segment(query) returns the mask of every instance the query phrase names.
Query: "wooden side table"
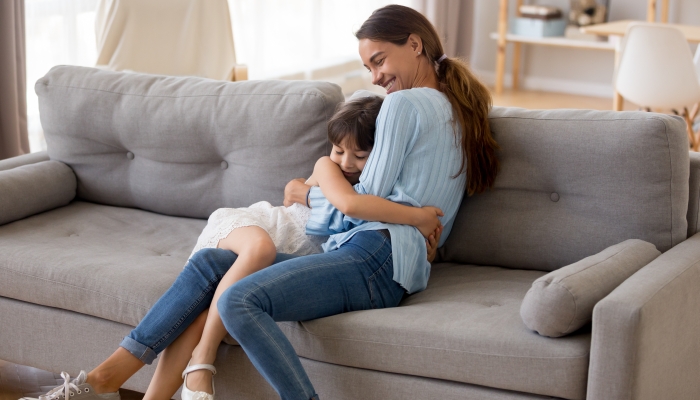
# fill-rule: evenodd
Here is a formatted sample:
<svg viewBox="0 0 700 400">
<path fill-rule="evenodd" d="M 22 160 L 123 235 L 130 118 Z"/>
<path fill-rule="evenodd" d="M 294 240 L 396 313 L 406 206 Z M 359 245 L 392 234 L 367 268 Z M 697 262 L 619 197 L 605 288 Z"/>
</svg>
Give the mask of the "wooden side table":
<svg viewBox="0 0 700 400">
<path fill-rule="evenodd" d="M 506 53 L 509 42 L 513 44 L 512 87 L 517 90 L 519 85 L 519 80 L 521 57 L 521 44 L 539 45 L 594 50 L 599 50 L 614 51 L 615 45 L 607 42 L 596 42 L 583 40 L 571 39 L 563 37 L 543 37 L 539 38 L 522 36 L 508 33 L 508 9 L 510 0 L 500 0 L 499 9 L 498 32 L 491 34 L 491 38 L 496 39 L 498 46 L 496 65 L 496 74 L 495 91 L 497 95 L 503 93 Z M 516 10 L 523 4 L 522 0 L 515 0 Z"/>
</svg>

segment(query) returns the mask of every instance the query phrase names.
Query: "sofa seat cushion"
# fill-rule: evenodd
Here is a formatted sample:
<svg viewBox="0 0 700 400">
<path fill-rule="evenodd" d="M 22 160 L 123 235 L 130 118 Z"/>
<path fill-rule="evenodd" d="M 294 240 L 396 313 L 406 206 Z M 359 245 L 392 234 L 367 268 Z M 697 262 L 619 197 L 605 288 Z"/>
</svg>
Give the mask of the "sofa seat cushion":
<svg viewBox="0 0 700 400">
<path fill-rule="evenodd" d="M 170 286 L 184 266 L 206 221 L 195 219 L 165 216 L 141 210 L 100 205 L 79 201 L 75 201 L 66 206 L 5 225 L 0 227 L 0 296 L 37 304 L 65 309 L 135 326 L 157 300 Z"/>
<path fill-rule="evenodd" d="M 360 368 L 436 378 L 516 391 L 574 399 L 585 399 L 591 332 L 579 332 L 563 338 L 545 338 L 531 331 L 523 324 L 519 314 L 521 302 L 534 280 L 545 272 L 452 264 L 438 264 L 433 267 L 427 289 L 404 299 L 398 308 L 353 312 L 310 321 L 280 323 L 300 356 L 320 361 Z"/>
</svg>

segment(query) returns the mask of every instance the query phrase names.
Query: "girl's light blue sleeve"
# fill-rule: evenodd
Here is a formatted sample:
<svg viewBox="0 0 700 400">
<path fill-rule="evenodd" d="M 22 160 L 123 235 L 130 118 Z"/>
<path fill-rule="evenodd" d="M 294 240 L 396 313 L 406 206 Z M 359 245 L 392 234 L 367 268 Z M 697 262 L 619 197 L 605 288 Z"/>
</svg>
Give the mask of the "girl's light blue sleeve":
<svg viewBox="0 0 700 400">
<path fill-rule="evenodd" d="M 398 91 L 386 97 L 380 111 L 376 124 L 375 143 L 360 177 L 360 182 L 353 187 L 358 194 L 370 194 L 386 198 L 391 194 L 402 170 L 403 164 L 417 137 L 419 130 L 419 114 L 415 106 Z M 347 231 L 365 222 L 361 220 L 345 216 L 332 205 L 323 195 L 319 187 L 312 187 L 309 194 L 309 203 L 312 208 L 311 216 L 307 224 L 306 233 L 310 235 L 330 235 Z"/>
</svg>

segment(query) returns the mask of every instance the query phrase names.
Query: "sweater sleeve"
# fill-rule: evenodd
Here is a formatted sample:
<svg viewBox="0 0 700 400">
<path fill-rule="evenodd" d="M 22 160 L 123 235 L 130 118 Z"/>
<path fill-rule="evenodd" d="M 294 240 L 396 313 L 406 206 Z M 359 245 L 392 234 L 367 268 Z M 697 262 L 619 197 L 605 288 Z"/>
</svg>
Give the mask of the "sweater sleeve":
<svg viewBox="0 0 700 400">
<path fill-rule="evenodd" d="M 360 194 L 370 194 L 386 198 L 390 196 L 398 179 L 407 155 L 411 150 L 419 131 L 419 115 L 414 105 L 399 92 L 388 95 L 382 105 L 376 124 L 375 143 L 360 177 L 359 183 L 354 186 L 355 191 Z M 365 222 L 361 220 L 348 217 L 344 215 L 328 202 L 318 187 L 313 187 L 309 195 L 309 202 L 312 208 L 311 216 L 307 224 L 306 233 L 312 235 L 328 235 L 347 231 Z"/>
</svg>

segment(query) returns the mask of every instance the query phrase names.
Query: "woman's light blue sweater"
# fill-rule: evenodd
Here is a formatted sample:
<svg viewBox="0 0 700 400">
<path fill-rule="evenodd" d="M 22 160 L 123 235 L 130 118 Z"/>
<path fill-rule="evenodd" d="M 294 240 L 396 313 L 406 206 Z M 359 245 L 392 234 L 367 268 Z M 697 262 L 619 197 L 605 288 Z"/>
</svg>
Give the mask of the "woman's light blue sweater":
<svg viewBox="0 0 700 400">
<path fill-rule="evenodd" d="M 464 172 L 455 177 L 460 167 L 462 154 L 452 126 L 452 108 L 446 96 L 437 90 L 426 88 L 414 88 L 393 93 L 387 96 L 381 108 L 377 121 L 374 147 L 359 180 L 354 188 L 357 193 L 377 195 L 392 201 L 416 207 L 431 206 L 440 208 L 445 213 L 441 219 L 444 229 L 439 245 L 442 246 L 448 237 L 465 191 L 466 178 Z M 309 202 L 312 208 L 312 214 L 306 226 L 306 233 L 312 235 L 330 235 L 328 242 L 323 245 L 324 252 L 329 252 L 340 247 L 359 231 L 388 229 L 391 236 L 393 259 L 393 279 L 412 294 L 426 288 L 431 265 L 427 262 L 425 240 L 419 231 L 413 226 L 362 221 L 343 215 L 327 201 L 318 187 L 313 187 L 309 195 Z"/>
</svg>

